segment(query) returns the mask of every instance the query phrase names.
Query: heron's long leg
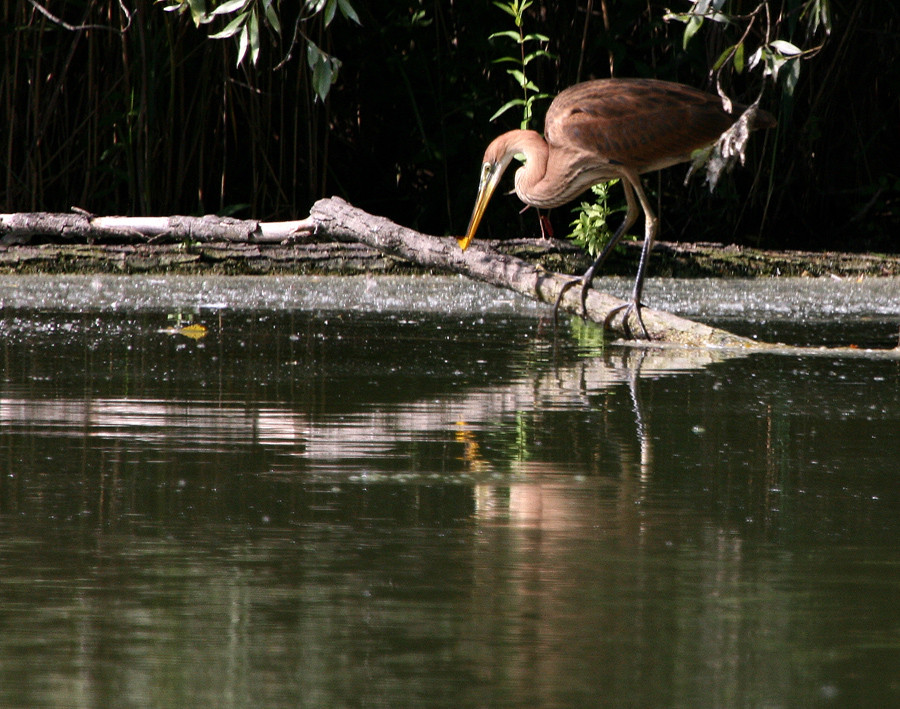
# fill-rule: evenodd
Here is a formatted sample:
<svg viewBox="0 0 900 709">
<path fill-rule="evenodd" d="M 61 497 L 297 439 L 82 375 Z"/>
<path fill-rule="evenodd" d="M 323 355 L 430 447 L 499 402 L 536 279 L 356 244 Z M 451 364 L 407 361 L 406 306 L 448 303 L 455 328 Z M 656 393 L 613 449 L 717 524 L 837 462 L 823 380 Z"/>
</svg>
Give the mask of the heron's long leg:
<svg viewBox="0 0 900 709">
<path fill-rule="evenodd" d="M 632 338 L 632 333 L 628 321 L 629 315 L 633 313 L 644 337 L 649 340 L 650 338 L 642 319 L 641 311 L 642 305 L 640 301 L 650 253 L 658 228 L 658 220 L 653 211 L 642 187 L 638 175 L 626 173 L 631 184 L 633 186 L 645 215 L 645 238 L 638 267 L 638 271 L 630 303 L 614 308 L 604 320 L 604 327 L 607 327 L 617 313 L 624 310 L 623 321 L 623 328 L 627 337 Z"/>
<path fill-rule="evenodd" d="M 581 296 L 582 316 L 586 315 L 586 297 L 596 273 L 627 231 L 636 221 L 638 214 L 638 205 L 635 199 L 634 191 L 629 180 L 625 179 L 622 183 L 627 203 L 627 211 L 623 221 L 597 258 L 581 278 L 575 279 L 565 284 L 561 289 L 554 307 L 554 319 L 556 323 L 558 316 L 558 310 L 565 293 L 577 284 L 582 283 Z"/>
</svg>

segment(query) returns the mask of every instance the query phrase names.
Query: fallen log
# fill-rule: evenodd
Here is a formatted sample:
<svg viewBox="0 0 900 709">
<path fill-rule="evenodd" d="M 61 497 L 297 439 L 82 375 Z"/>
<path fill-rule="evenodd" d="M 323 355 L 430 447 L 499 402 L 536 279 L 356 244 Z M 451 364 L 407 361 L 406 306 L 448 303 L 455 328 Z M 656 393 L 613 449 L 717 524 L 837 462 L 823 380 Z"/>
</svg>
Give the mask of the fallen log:
<svg viewBox="0 0 900 709">
<path fill-rule="evenodd" d="M 52 234 L 67 240 L 106 240 L 135 241 L 144 243 L 185 241 L 199 243 L 218 241 L 245 243 L 284 243 L 294 237 L 302 227 L 305 221 L 275 222 L 261 222 L 257 220 L 242 220 L 212 215 L 200 217 L 179 216 L 161 217 L 149 217 L 95 216 L 80 210 L 70 213 L 22 213 L 0 214 L 0 243 L 26 243 L 33 236 Z"/>
<path fill-rule="evenodd" d="M 573 277 L 550 272 L 518 258 L 500 253 L 477 241 L 463 252 L 454 238 L 428 236 L 396 224 L 384 218 L 370 215 L 338 198 L 331 198 L 315 202 L 310 214 L 311 229 L 323 231 L 336 240 L 363 242 L 386 253 L 414 261 L 424 266 L 453 271 L 492 285 L 512 290 L 542 302 L 554 304 L 565 286 Z M 644 322 L 654 342 L 709 347 L 756 348 L 764 346 L 753 340 L 664 312 L 644 307 L 643 313 Z M 612 309 L 625 304 L 621 300 L 592 289 L 587 293 L 585 317 L 601 324 Z M 560 304 L 560 310 L 581 314 L 580 288 L 568 288 Z M 617 318 L 610 329 L 618 335 L 624 334 L 621 319 Z"/>
<path fill-rule="evenodd" d="M 234 273 L 302 272 L 306 263 L 323 272 L 348 272 L 342 265 L 351 262 L 349 272 L 389 270 L 392 264 L 411 263 L 427 269 L 464 274 L 471 278 L 514 291 L 548 304 L 554 304 L 562 288 L 573 279 L 496 250 L 488 243 L 480 240 L 463 253 L 454 238 L 428 236 L 357 209 L 338 197 L 317 201 L 306 219 L 273 223 L 217 217 L 98 217 L 80 211 L 70 214 L 0 214 L 0 270 L 14 270 L 24 262 L 35 263 L 38 270 L 67 270 L 60 260 L 96 266 L 105 258 L 120 272 L 200 271 L 212 265 L 219 272 L 233 272 L 228 265 L 245 264 Z M 754 350 L 776 347 L 646 307 L 642 315 L 655 345 L 669 344 Z M 585 317 L 601 324 L 612 309 L 622 305 L 623 301 L 592 289 L 588 292 Z M 569 288 L 561 302 L 561 310 L 581 315 L 580 288 Z M 27 245 L 32 235 L 63 239 L 63 245 L 49 244 Z M 620 317 L 611 326 L 613 334 L 624 334 Z M 335 243 L 340 241 L 342 253 L 334 257 Z M 109 244 L 100 248 L 96 242 Z"/>
</svg>

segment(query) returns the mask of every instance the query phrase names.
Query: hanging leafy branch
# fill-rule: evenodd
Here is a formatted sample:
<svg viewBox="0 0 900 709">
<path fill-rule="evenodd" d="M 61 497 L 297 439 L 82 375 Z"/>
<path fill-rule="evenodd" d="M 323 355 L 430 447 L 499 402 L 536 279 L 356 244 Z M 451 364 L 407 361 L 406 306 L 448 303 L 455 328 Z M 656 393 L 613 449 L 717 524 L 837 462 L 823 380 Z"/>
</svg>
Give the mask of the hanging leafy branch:
<svg viewBox="0 0 900 709">
<path fill-rule="evenodd" d="M 208 25 L 221 19 L 227 22 L 221 30 L 209 35 L 210 39 L 235 39 L 237 46 L 236 66 L 240 66 L 247 58 L 255 66 L 259 60 L 261 27 L 267 27 L 271 33 L 277 36 L 281 34 L 281 21 L 278 7 L 280 0 L 228 0 L 210 9 L 206 0 L 157 0 L 170 3 L 163 7 L 164 11 L 181 14 L 189 12 L 195 26 Z M 312 75 L 312 84 L 317 97 L 324 101 L 332 85 L 336 82 L 341 63 L 339 59 L 320 48 L 302 29 L 305 24 L 318 16 L 326 29 L 339 12 L 344 19 L 361 24 L 360 18 L 349 0 L 305 0 L 302 11 L 297 19 L 291 44 L 285 59 L 274 68 L 281 68 L 290 58 L 297 43 L 305 43 L 307 64 Z"/>
<path fill-rule="evenodd" d="M 801 60 L 815 55 L 822 49 L 824 39 L 811 49 L 803 49 L 780 35 L 792 36 L 790 31 L 801 22 L 805 24 L 806 40 L 814 40 L 819 34 L 830 35 L 831 27 L 829 0 L 795 0 L 784 13 L 784 5 L 779 4 L 779 13 L 773 17 L 771 0 L 762 0 L 748 13 L 740 14 L 731 10 L 737 4 L 730 0 L 688 0 L 694 7 L 690 12 L 666 14 L 665 20 L 684 22 L 683 48 L 687 48 L 691 40 L 708 21 L 735 28 L 740 34 L 739 38 L 720 53 L 710 70 L 710 75 L 715 77 L 717 91 L 726 109 L 730 110 L 732 102 L 723 86 L 723 78 L 727 71 L 739 74 L 760 70 L 764 78 L 777 84 L 780 77 L 783 95 L 792 96 L 799 80 Z M 763 80 L 758 96 L 745 112 L 714 146 L 695 152 L 690 174 L 704 164 L 710 190 L 714 189 L 721 175 L 730 170 L 739 159 L 743 165 L 747 141 L 766 84 Z"/>
<path fill-rule="evenodd" d="M 735 3 L 731 0 L 687 0 L 695 7 L 687 13 L 668 13 L 665 20 L 684 22 L 683 46 L 685 50 L 692 39 L 707 21 L 737 28 L 741 33 L 739 39 L 721 52 L 710 71 L 715 75 L 720 95 L 727 101 L 721 85 L 723 71 L 730 67 L 737 75 L 760 67 L 764 76 L 775 82 L 782 76 L 784 93 L 792 96 L 800 74 L 800 60 L 812 57 L 822 49 L 824 39 L 812 48 L 804 49 L 779 35 L 785 33 L 790 36 L 790 29 L 800 24 L 805 26 L 806 41 L 813 40 L 820 35 L 828 36 L 831 31 L 830 0 L 800 0 L 790 3 L 786 13 L 780 3 L 778 14 L 773 17 L 771 0 L 762 0 L 750 13 L 740 14 L 731 10 Z M 749 46 L 753 36 L 762 40 L 756 47 Z M 756 27 L 762 17 L 763 28 Z"/>
</svg>

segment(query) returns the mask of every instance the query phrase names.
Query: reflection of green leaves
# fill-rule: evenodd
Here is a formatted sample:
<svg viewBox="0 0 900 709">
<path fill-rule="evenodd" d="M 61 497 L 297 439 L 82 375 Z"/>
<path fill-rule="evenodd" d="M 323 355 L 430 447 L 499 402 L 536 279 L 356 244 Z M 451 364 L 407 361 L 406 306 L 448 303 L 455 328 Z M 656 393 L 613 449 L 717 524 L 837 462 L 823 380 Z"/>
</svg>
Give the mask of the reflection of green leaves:
<svg viewBox="0 0 900 709">
<path fill-rule="evenodd" d="M 599 324 L 583 318 L 577 317 L 568 319 L 571 337 L 578 344 L 580 356 L 586 358 L 595 357 L 603 354 L 607 340 L 604 328 Z"/>
</svg>

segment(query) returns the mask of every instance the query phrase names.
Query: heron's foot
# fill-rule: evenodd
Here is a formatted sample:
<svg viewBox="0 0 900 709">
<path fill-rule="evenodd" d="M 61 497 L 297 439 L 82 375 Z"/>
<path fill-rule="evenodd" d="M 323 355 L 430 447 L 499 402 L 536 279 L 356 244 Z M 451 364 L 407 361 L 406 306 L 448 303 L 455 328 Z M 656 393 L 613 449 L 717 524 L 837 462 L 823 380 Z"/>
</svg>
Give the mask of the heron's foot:
<svg viewBox="0 0 900 709">
<path fill-rule="evenodd" d="M 587 292 L 590 288 L 590 284 L 586 277 L 574 278 L 562 286 L 559 293 L 554 306 L 554 324 L 558 323 L 559 307 L 566 293 L 575 286 L 580 284 L 582 285 L 581 294 L 581 314 L 583 318 L 587 318 L 586 300 Z"/>
<path fill-rule="evenodd" d="M 633 314 L 637 323 L 640 327 L 640 333 L 645 340 L 652 340 L 644 324 L 641 312 L 642 304 L 635 299 L 630 302 L 616 307 L 609 312 L 604 320 L 603 326 L 605 330 L 610 328 L 610 325 L 616 315 L 623 311 L 622 328 L 627 339 L 636 339 L 629 323 L 629 316 Z"/>
</svg>

